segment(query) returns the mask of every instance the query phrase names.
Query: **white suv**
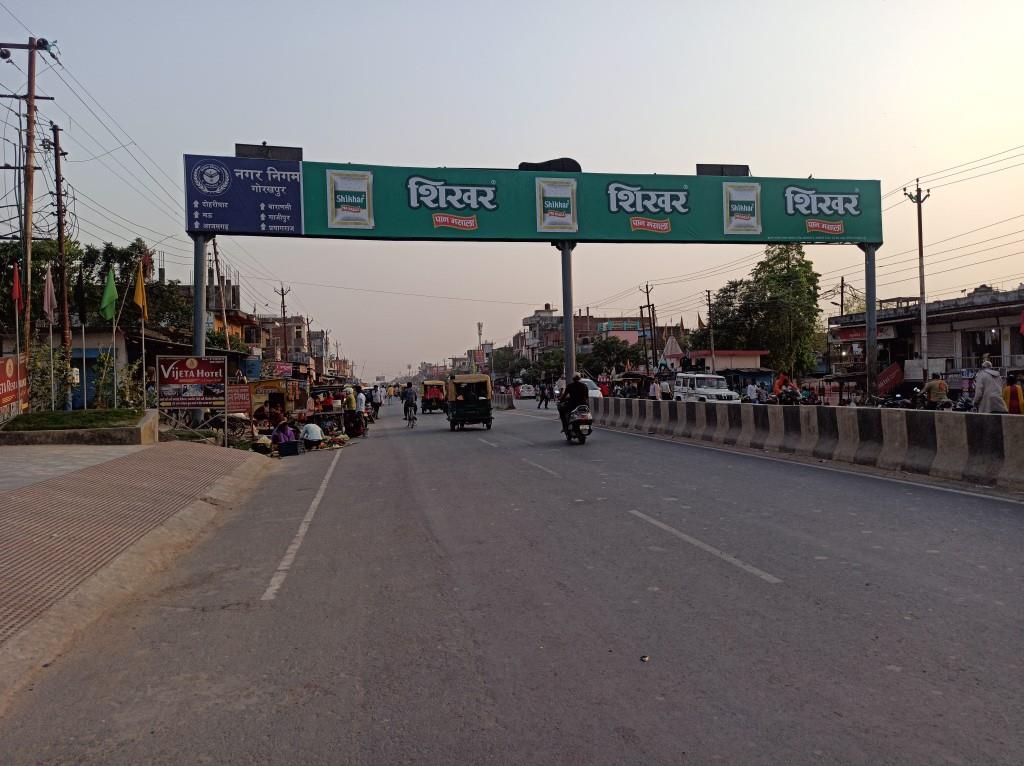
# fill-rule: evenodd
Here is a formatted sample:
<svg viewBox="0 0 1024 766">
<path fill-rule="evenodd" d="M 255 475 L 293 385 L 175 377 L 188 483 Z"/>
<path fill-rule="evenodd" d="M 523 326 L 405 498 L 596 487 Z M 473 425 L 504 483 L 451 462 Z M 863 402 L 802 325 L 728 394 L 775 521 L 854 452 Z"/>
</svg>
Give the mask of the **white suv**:
<svg viewBox="0 0 1024 766">
<path fill-rule="evenodd" d="M 729 390 L 725 378 L 719 375 L 707 374 L 680 373 L 676 375 L 674 390 L 674 399 L 678 401 L 711 401 L 740 402 L 740 396 L 736 393 Z"/>
</svg>

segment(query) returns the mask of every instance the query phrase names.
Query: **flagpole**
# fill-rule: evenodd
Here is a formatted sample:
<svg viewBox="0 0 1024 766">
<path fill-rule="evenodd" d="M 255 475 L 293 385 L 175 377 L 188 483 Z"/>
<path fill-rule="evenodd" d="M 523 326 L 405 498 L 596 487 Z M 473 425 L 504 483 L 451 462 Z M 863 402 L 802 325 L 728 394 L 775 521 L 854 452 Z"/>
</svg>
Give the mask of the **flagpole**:
<svg viewBox="0 0 1024 766">
<path fill-rule="evenodd" d="M 20 371 L 21 373 L 20 346 L 20 332 L 19 307 L 16 302 L 15 306 L 16 342 L 16 353 L 15 360 L 17 388 L 17 394 L 18 398 L 16 408 L 18 416 L 22 414 L 22 389 Z M 28 368 L 26 361 L 26 371 Z"/>
<path fill-rule="evenodd" d="M 145 316 L 141 320 L 141 353 L 142 357 L 141 369 L 142 383 L 143 405 L 143 410 L 148 409 L 147 393 L 148 375 L 146 365 L 145 334 Z"/>
<path fill-rule="evenodd" d="M 88 395 L 87 370 L 86 363 L 86 339 L 85 324 L 83 320 L 81 323 L 82 347 L 81 353 L 82 357 L 82 402 L 83 410 L 88 409 L 87 401 Z"/>
<path fill-rule="evenodd" d="M 113 408 L 117 410 L 118 402 L 117 381 L 116 336 L 117 318 L 116 315 L 112 321 L 112 352 L 113 386 Z"/>
<path fill-rule="evenodd" d="M 49 363 L 51 390 L 51 411 L 55 411 L 55 389 L 54 376 L 53 353 L 53 323 L 51 318 L 49 324 Z"/>
</svg>

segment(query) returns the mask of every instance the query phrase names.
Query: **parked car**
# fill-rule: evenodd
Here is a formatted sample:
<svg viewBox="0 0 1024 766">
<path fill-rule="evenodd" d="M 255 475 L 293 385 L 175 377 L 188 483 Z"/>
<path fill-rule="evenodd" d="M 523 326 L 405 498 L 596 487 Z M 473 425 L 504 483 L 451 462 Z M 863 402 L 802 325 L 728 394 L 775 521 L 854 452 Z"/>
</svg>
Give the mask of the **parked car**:
<svg viewBox="0 0 1024 766">
<path fill-rule="evenodd" d="M 536 394 L 535 390 L 533 386 L 528 384 L 523 384 L 520 388 L 520 399 L 531 399 L 535 398 Z"/>
<path fill-rule="evenodd" d="M 739 394 L 729 390 L 726 379 L 722 376 L 710 374 L 692 373 L 680 373 L 676 375 L 674 389 L 674 398 L 678 401 L 712 401 L 739 402 L 740 398 Z"/>
<path fill-rule="evenodd" d="M 591 379 L 587 378 L 582 378 L 581 381 L 588 387 L 588 398 L 603 398 L 603 395 L 597 383 Z"/>
</svg>

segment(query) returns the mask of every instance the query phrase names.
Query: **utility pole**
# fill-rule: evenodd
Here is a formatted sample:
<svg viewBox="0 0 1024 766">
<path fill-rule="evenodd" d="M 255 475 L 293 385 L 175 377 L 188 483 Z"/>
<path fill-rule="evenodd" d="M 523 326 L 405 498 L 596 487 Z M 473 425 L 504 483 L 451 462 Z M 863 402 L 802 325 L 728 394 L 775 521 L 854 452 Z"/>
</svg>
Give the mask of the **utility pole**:
<svg viewBox="0 0 1024 766">
<path fill-rule="evenodd" d="M 72 341 L 68 294 L 68 284 L 64 233 L 65 215 L 63 192 L 63 181 L 61 167 L 62 152 L 60 146 L 60 129 L 57 124 L 51 122 L 53 138 L 55 180 L 57 208 L 58 252 L 59 261 L 58 276 L 60 283 L 61 321 L 62 344 L 69 359 Z"/>
<path fill-rule="evenodd" d="M 283 283 L 281 283 L 281 288 L 273 291 L 280 296 L 281 300 L 282 341 L 282 349 L 281 351 L 282 357 L 281 361 L 288 361 L 287 356 L 288 341 L 287 328 L 287 321 L 285 297 L 292 290 L 289 288 L 285 289 Z"/>
<path fill-rule="evenodd" d="M 219 261 L 219 253 L 216 239 L 214 237 L 213 244 L 216 277 L 218 284 L 218 292 L 221 308 L 221 314 L 223 329 L 225 336 L 225 349 L 231 351 L 229 327 L 227 320 L 225 296 L 224 293 L 224 280 L 222 276 Z"/>
<path fill-rule="evenodd" d="M 310 335 L 311 328 L 312 318 L 307 317 L 305 318 L 306 330 L 306 352 L 308 356 L 312 357 L 311 333 Z"/>
<path fill-rule="evenodd" d="M 644 313 L 645 306 L 639 306 L 640 318 L 640 335 L 643 342 L 643 347 L 645 366 L 645 370 L 649 375 L 650 371 L 650 366 L 648 352 L 646 319 Z"/>
<path fill-rule="evenodd" d="M 708 311 L 708 324 L 711 355 L 711 372 L 716 374 L 715 346 L 714 341 L 713 324 L 712 311 L 711 290 L 706 291 Z"/>
<path fill-rule="evenodd" d="M 922 369 L 923 381 L 928 382 L 928 350 L 927 317 L 925 282 L 923 234 L 923 225 L 922 210 L 923 204 L 930 196 L 930 189 L 923 194 L 917 179 L 915 192 L 912 194 L 903 189 L 905 196 L 916 205 L 917 213 L 917 224 L 919 259 L 919 294 L 921 344 L 920 353 L 923 365 Z"/>
<path fill-rule="evenodd" d="M 659 357 L 659 351 L 656 338 L 656 323 L 654 307 L 650 300 L 651 286 L 646 282 L 644 291 L 646 292 L 647 303 L 645 307 L 648 312 L 649 323 L 651 335 L 651 352 L 656 370 Z"/>
<path fill-rule="evenodd" d="M 841 277 L 840 292 L 840 315 L 845 317 L 845 275 Z"/>
<path fill-rule="evenodd" d="M 24 352 L 27 360 L 31 358 L 32 325 L 31 321 L 32 289 L 32 256 L 34 177 L 35 168 L 34 163 L 35 119 L 36 61 L 37 40 L 33 37 L 29 37 L 27 46 L 28 54 L 26 104 L 26 137 L 23 186 L 24 192 L 24 220 L 23 224 L 24 258 L 25 303 L 23 328 L 24 332 Z"/>
</svg>

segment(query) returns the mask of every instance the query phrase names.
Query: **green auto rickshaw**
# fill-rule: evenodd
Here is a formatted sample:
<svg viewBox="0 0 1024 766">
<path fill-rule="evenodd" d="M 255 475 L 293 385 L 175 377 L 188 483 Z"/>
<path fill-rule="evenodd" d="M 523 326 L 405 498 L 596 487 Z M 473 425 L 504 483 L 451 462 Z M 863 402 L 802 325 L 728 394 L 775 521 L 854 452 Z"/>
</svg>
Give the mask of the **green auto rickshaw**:
<svg viewBox="0 0 1024 766">
<path fill-rule="evenodd" d="M 447 382 L 446 395 L 447 414 L 450 430 L 462 429 L 468 424 L 483 424 L 489 430 L 493 424 L 492 407 L 492 383 L 489 375 L 477 374 L 453 375 Z"/>
</svg>

